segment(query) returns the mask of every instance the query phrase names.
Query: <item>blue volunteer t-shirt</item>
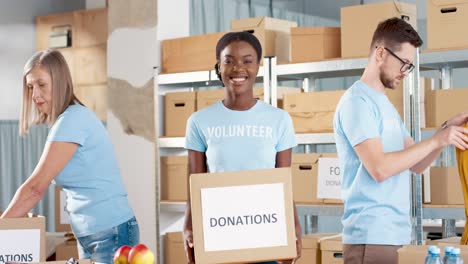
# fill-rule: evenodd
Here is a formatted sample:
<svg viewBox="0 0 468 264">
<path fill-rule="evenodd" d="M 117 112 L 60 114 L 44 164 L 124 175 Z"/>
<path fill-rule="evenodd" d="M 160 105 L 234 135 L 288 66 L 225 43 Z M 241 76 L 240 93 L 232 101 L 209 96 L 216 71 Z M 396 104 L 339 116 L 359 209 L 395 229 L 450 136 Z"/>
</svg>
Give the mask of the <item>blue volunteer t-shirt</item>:
<svg viewBox="0 0 468 264">
<path fill-rule="evenodd" d="M 342 217 L 343 228 L 343 244 L 366 244 L 401 245 L 409 244 L 411 240 L 410 205 L 410 182 L 409 171 L 406 170 L 379 183 L 375 181 L 365 168 L 353 148 L 367 139 L 377 138 L 381 139 L 384 153 L 404 150 L 404 141 L 409 135 L 397 111 L 388 99 L 386 95 L 373 89 L 361 81 L 357 81 L 347 90 L 338 103 L 334 118 L 334 134 L 342 172 L 342 197 L 344 201 L 344 213 Z"/>
<path fill-rule="evenodd" d="M 67 194 L 67 202 L 66 209 L 69 213 L 73 231 L 77 237 L 81 237 L 96 233 L 118 225 L 125 222 L 135 215 L 129 205 L 126 191 L 123 184 L 112 144 L 105 128 L 102 123 L 91 110 L 81 105 L 76 104 L 68 107 L 58 118 L 51 128 L 47 140 L 49 142 L 70 142 L 78 144 L 78 148 L 70 161 L 55 179 L 56 183 L 61 186 Z"/>
<path fill-rule="evenodd" d="M 256 104 L 248 110 L 242 111 L 232 110 L 224 106 L 221 100 L 211 106 L 194 113 L 187 122 L 186 141 L 186 149 L 202 152 L 206 152 L 208 172 L 218 172 L 275 168 L 276 153 L 296 146 L 294 131 L 291 118 L 286 111 L 274 107 L 262 101 L 258 100 Z"/>
</svg>

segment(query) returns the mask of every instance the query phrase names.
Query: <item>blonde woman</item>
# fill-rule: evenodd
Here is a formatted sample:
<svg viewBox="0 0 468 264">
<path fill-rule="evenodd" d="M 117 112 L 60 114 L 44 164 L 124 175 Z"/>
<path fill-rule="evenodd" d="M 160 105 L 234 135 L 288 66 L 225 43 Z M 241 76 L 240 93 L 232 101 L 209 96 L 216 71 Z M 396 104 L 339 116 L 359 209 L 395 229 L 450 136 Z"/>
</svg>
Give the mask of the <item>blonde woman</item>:
<svg viewBox="0 0 468 264">
<path fill-rule="evenodd" d="M 67 211 L 69 212 L 73 231 L 77 238 L 80 258 L 89 258 L 98 263 L 113 263 L 113 254 L 122 245 L 136 245 L 139 241 L 139 227 L 130 206 L 110 139 L 104 126 L 92 111 L 87 108 L 75 97 L 69 68 L 62 54 L 58 51 L 51 49 L 37 52 L 29 59 L 24 68 L 23 79 L 23 101 L 20 119 L 20 135 L 26 134 L 31 125 L 45 123 L 51 127 L 41 158 L 29 178 L 21 185 L 1 218 L 10 217 L 21 217 L 33 208 L 45 193 L 52 181 L 61 186 L 67 194 Z"/>
</svg>

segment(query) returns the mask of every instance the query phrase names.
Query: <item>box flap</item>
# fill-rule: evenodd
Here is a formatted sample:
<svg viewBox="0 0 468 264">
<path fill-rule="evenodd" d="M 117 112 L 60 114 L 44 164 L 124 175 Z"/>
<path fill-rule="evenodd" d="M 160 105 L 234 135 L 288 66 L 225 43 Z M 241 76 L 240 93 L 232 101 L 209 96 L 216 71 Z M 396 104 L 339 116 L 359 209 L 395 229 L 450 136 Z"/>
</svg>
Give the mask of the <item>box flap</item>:
<svg viewBox="0 0 468 264">
<path fill-rule="evenodd" d="M 165 100 L 178 101 L 195 100 L 196 96 L 196 92 L 171 92 L 165 94 Z"/>
<path fill-rule="evenodd" d="M 248 28 L 254 28 L 261 27 L 262 24 L 265 18 L 266 17 L 256 17 L 252 18 L 236 19 L 231 21 L 231 30 L 242 30 Z"/>
<path fill-rule="evenodd" d="M 310 164 L 315 164 L 317 163 L 319 158 L 322 157 L 337 157 L 337 154 L 335 153 L 294 153 L 292 156 L 292 164 L 303 164 L 301 163 Z"/>
<path fill-rule="evenodd" d="M 468 4 L 468 1 L 466 0 L 430 0 L 430 1 L 433 5 L 442 6 L 450 6 L 462 4 Z"/>
<path fill-rule="evenodd" d="M 417 14 L 417 9 L 416 5 L 397 1 L 393 1 L 397 10 L 400 14 L 408 14 L 414 16 L 418 15 Z"/>
<path fill-rule="evenodd" d="M 303 249 L 312 249 L 319 248 L 319 240 L 324 237 L 327 237 L 335 235 L 331 233 L 317 233 L 315 234 L 311 234 L 303 235 L 302 238 L 302 245 Z"/>
<path fill-rule="evenodd" d="M 333 35 L 340 35 L 341 32 L 340 27 L 292 27 L 291 30 L 291 34 L 292 36 L 299 35 L 322 35 L 326 34 Z"/>
</svg>

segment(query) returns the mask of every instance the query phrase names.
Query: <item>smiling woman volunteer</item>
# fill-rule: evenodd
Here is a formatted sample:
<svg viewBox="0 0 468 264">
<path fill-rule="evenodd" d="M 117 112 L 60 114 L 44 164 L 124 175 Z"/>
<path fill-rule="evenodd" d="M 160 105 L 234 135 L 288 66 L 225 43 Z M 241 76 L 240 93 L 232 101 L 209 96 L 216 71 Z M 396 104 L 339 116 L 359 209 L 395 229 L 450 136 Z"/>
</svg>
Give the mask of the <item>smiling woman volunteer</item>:
<svg viewBox="0 0 468 264">
<path fill-rule="evenodd" d="M 104 126 L 92 111 L 87 108 L 75 97 L 69 68 L 62 54 L 55 50 L 44 50 L 36 53 L 29 59 L 24 68 L 23 79 L 23 101 L 20 119 L 20 135 L 26 134 L 31 124 L 47 123 L 51 128 L 41 158 L 30 176 L 17 191 L 7 209 L 1 217 L 21 217 L 33 208 L 46 192 L 50 183 L 54 180 L 67 194 L 67 206 L 73 231 L 77 238 L 80 258 L 89 258 L 98 263 L 113 263 L 113 254 L 122 245 L 134 245 L 139 243 L 139 228 L 133 212 L 130 207 L 110 139 Z"/>
<path fill-rule="evenodd" d="M 216 45 L 216 57 L 217 61 L 215 68 L 219 78 L 225 86 L 225 99 L 193 114 L 188 120 L 186 136 L 186 148 L 189 154 L 189 166 L 190 174 L 198 173 L 266 169 L 291 166 L 292 149 L 296 144 L 291 118 L 286 112 L 253 97 L 253 88 L 259 69 L 262 52 L 261 45 L 255 36 L 246 32 L 232 32 L 224 35 Z M 191 212 L 190 202 L 188 202 L 185 215 L 184 232 L 185 245 L 188 263 L 194 263 Z M 298 257 L 300 257 L 301 249 L 301 228 L 295 210 L 295 221 Z M 218 128 L 231 133 L 211 133 Z"/>
</svg>

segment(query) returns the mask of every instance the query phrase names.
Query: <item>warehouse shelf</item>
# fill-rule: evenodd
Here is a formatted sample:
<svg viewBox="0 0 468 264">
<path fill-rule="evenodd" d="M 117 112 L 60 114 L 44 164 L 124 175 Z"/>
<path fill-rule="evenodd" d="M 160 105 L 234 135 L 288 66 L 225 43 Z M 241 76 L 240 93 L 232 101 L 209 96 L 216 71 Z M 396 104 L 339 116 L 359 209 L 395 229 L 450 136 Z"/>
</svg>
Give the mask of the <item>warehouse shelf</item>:
<svg viewBox="0 0 468 264">
<path fill-rule="evenodd" d="M 296 134 L 296 140 L 298 144 L 329 144 L 334 143 L 334 136 L 332 132 L 327 132 L 325 133 L 312 133 Z M 185 144 L 185 137 L 160 137 L 159 140 L 159 148 L 184 148 Z"/>
<path fill-rule="evenodd" d="M 186 204 L 188 202 L 184 201 L 167 201 L 161 200 L 160 203 L 160 207 L 161 211 L 174 212 L 181 212 L 179 213 L 185 212 Z"/>
<path fill-rule="evenodd" d="M 423 219 L 448 219 L 461 220 L 465 220 L 465 209 L 464 205 L 448 206 L 450 205 L 430 205 L 426 204 L 424 205 L 423 206 Z"/>
<path fill-rule="evenodd" d="M 222 85 L 218 78 L 214 70 L 205 70 L 207 71 L 202 71 L 186 72 L 178 73 L 158 74 L 158 84 L 173 87 L 201 86 L 216 85 Z M 264 76 L 265 69 L 262 65 L 259 70 L 257 77 L 257 81 L 261 81 Z"/>
<path fill-rule="evenodd" d="M 343 213 L 343 205 L 339 204 L 322 204 L 318 205 L 306 204 L 296 204 L 297 212 L 300 217 L 308 215 L 315 216 L 341 216 Z"/>
<path fill-rule="evenodd" d="M 311 77 L 318 78 L 339 77 L 352 76 L 356 76 L 361 74 L 367 63 L 368 59 L 366 58 L 358 58 L 354 59 L 338 59 L 322 61 L 311 62 L 290 64 L 286 64 L 276 65 L 276 74 L 279 80 L 286 79 L 283 77 L 287 76 L 292 79 L 297 78 L 306 78 Z"/>
<path fill-rule="evenodd" d="M 448 66 L 452 68 L 468 68 L 468 49 L 461 49 L 459 50 L 429 50 L 423 51 L 420 55 L 420 66 L 421 70 L 438 70 Z"/>
</svg>

